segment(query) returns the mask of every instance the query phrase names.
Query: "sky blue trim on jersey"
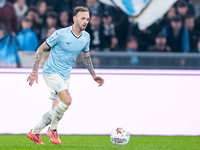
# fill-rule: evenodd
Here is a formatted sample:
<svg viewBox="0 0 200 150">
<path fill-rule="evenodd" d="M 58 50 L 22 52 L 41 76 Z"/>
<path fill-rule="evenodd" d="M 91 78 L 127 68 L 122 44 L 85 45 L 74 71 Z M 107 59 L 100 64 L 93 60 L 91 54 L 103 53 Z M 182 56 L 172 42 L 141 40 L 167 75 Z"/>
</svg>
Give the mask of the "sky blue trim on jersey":
<svg viewBox="0 0 200 150">
<path fill-rule="evenodd" d="M 132 0 L 122 0 L 122 4 L 126 7 L 127 11 L 126 13 L 129 15 L 133 15 L 135 13 L 134 6 L 132 2 Z"/>
</svg>

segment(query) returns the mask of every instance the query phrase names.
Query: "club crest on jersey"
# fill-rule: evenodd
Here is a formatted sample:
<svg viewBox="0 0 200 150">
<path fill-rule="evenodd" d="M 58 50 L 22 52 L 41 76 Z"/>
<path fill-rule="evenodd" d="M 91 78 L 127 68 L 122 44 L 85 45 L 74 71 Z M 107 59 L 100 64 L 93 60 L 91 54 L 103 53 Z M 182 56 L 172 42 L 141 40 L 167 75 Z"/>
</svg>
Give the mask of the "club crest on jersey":
<svg viewBox="0 0 200 150">
<path fill-rule="evenodd" d="M 82 42 L 82 47 L 84 47 L 85 42 L 82 41 L 81 44 Z"/>
</svg>

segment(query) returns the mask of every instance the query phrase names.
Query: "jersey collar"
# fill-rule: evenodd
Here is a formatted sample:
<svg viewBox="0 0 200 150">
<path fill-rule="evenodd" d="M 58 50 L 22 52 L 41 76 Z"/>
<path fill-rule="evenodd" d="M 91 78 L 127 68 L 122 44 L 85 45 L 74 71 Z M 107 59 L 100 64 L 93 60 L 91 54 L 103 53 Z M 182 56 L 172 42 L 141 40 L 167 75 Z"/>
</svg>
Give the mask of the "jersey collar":
<svg viewBox="0 0 200 150">
<path fill-rule="evenodd" d="M 80 38 L 82 35 L 82 33 L 78 36 L 73 32 L 72 27 L 72 25 L 70 28 L 71 32 L 76 38 Z"/>
</svg>

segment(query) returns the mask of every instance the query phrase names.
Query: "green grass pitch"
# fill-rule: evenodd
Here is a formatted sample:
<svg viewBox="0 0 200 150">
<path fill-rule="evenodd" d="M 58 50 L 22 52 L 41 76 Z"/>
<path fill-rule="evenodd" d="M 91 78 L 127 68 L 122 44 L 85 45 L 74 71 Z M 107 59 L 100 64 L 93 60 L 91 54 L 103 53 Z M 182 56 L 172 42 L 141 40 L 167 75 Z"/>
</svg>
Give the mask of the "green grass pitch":
<svg viewBox="0 0 200 150">
<path fill-rule="evenodd" d="M 110 140 L 110 136 L 97 135 L 91 136 L 93 135 L 60 135 L 60 140 L 61 138 L 62 144 L 60 145 L 56 145 L 50 142 L 49 138 L 45 135 L 42 135 L 42 141 L 46 144 L 44 145 L 36 145 L 32 140 L 28 139 L 26 135 L 0 135 L 0 150 L 200 150 L 200 136 L 131 136 L 131 139 L 128 145 L 122 146 L 113 145 Z"/>
</svg>

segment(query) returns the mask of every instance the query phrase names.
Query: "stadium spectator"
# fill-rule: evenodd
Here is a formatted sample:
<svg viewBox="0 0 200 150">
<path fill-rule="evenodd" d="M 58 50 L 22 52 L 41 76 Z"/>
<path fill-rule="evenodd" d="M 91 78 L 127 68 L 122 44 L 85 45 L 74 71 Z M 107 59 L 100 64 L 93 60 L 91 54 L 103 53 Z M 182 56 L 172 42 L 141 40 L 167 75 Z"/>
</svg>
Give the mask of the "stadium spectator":
<svg viewBox="0 0 200 150">
<path fill-rule="evenodd" d="M 194 10 L 193 6 L 188 4 L 185 0 L 179 0 L 177 3 L 177 12 L 182 18 L 183 23 L 184 21 L 186 16 L 189 15 L 193 15 L 194 17 Z"/>
<path fill-rule="evenodd" d="M 195 14 L 195 18 L 198 18 L 200 15 L 200 0 L 190 0 L 189 3 L 193 6 Z"/>
<path fill-rule="evenodd" d="M 13 39 L 13 37 L 11 33 L 5 34 L 1 27 L 0 28 L 0 67 L 17 67 L 17 66 L 19 63 L 19 58 L 17 52 L 17 48 Z"/>
<path fill-rule="evenodd" d="M 110 50 L 113 51 L 119 51 L 119 48 L 118 41 L 117 37 L 112 37 L 111 40 Z"/>
<path fill-rule="evenodd" d="M 170 24 L 171 18 L 175 16 L 176 14 L 176 9 L 173 5 L 163 17 L 163 19 L 159 22 L 158 22 L 156 27 L 155 28 L 155 35 L 156 35 L 161 32 L 162 28 L 165 27 L 165 26 Z"/>
<path fill-rule="evenodd" d="M 163 28 L 164 27 L 169 24 L 170 24 L 170 21 L 172 17 L 176 15 L 176 8 L 173 6 L 172 6 L 165 15 L 152 24 L 149 28 L 148 26 L 148 30 L 151 32 L 151 36 L 153 40 L 155 36 L 156 37 L 157 34 L 160 33 Z M 149 42 L 151 43 L 154 41 Z"/>
<path fill-rule="evenodd" d="M 13 8 L 14 7 L 17 18 L 17 27 L 18 31 L 19 31 L 21 24 L 22 21 L 24 16 L 28 9 L 27 5 L 26 4 L 26 0 L 15 0 L 17 1 L 13 4 Z"/>
<path fill-rule="evenodd" d="M 35 23 L 39 22 L 39 14 L 38 14 L 36 9 L 34 8 L 36 7 L 30 7 L 26 13 L 25 16 L 27 16 L 31 17 L 31 18 Z"/>
<path fill-rule="evenodd" d="M 46 26 L 43 27 L 41 31 L 40 43 L 43 43 L 44 41 L 47 37 L 47 33 L 49 29 L 53 27 L 57 28 L 57 13 L 55 12 L 49 12 L 47 15 L 46 24 L 47 22 Z"/>
<path fill-rule="evenodd" d="M 200 31 L 200 15 L 199 17 L 195 19 L 195 29 L 199 31 Z"/>
<path fill-rule="evenodd" d="M 25 17 L 23 21 L 22 22 L 21 27 L 22 25 L 22 30 L 18 33 L 16 37 L 18 45 L 20 50 L 25 51 L 36 51 L 36 50 L 38 46 L 38 39 L 36 34 L 31 28 L 33 24 L 33 22 L 31 18 L 29 17 Z"/>
<path fill-rule="evenodd" d="M 196 46 L 198 39 L 199 35 L 200 37 L 200 32 L 194 28 L 195 26 L 195 21 L 193 17 L 191 16 L 186 16 L 185 20 L 185 24 L 184 24 L 187 29 L 188 29 L 189 33 L 190 47 L 191 50 L 193 50 Z"/>
<path fill-rule="evenodd" d="M 130 38 L 129 36 L 127 40 L 126 51 L 128 52 L 132 51 L 130 52 L 134 51 L 132 52 L 138 51 L 138 41 L 136 37 L 132 36 L 130 36 Z"/>
<path fill-rule="evenodd" d="M 26 16 L 27 16 L 31 18 L 33 22 L 32 29 L 37 35 L 38 39 L 40 39 L 41 29 L 39 15 L 34 7 L 30 7 L 25 15 Z"/>
<path fill-rule="evenodd" d="M 196 52 L 200 53 L 200 38 L 199 36 L 197 44 L 193 50 L 190 52 Z"/>
<path fill-rule="evenodd" d="M 138 41 L 136 37 L 132 36 L 130 36 L 129 38 L 128 36 L 126 47 L 126 52 L 131 53 L 139 51 L 138 50 Z M 130 59 L 130 64 L 135 65 L 139 64 L 139 60 L 137 56 L 132 56 Z"/>
<path fill-rule="evenodd" d="M 37 6 L 37 4 L 41 1 L 45 2 L 47 5 L 47 9 L 50 11 L 56 11 L 56 12 L 60 11 L 59 7 L 60 3 L 61 0 L 27 0 L 27 5 L 30 7 Z"/>
<path fill-rule="evenodd" d="M 2 29 L 0 29 L 0 40 L 4 37 L 4 33 Z"/>
<path fill-rule="evenodd" d="M 154 44 L 155 34 L 155 27 L 151 26 L 143 30 L 140 30 L 138 27 L 138 25 L 136 25 L 133 30 L 132 33 L 132 35 L 136 37 L 138 41 L 139 47 L 138 46 L 138 51 L 147 51 L 148 47 Z"/>
<path fill-rule="evenodd" d="M 171 19 L 171 23 L 170 25 L 163 28 L 162 33 L 163 34 L 164 34 L 167 40 L 167 44 L 172 50 L 172 52 L 189 52 L 190 49 L 189 36 L 188 30 L 182 25 L 181 18 L 178 14 Z"/>
<path fill-rule="evenodd" d="M 155 45 L 149 47 L 148 50 L 148 51 L 153 52 L 171 52 L 171 48 L 165 44 L 167 43 L 166 38 L 162 33 L 160 33 L 156 36 L 155 41 Z"/>
<path fill-rule="evenodd" d="M 0 22 L 0 28 L 3 32 L 5 35 L 7 32 L 6 28 L 4 24 Z"/>
<path fill-rule="evenodd" d="M 70 23 L 69 22 L 69 13 L 68 12 L 64 10 L 65 11 L 61 11 L 59 16 L 58 25 L 59 28 L 64 28 L 69 26 L 70 25 L 72 24 Z"/>
<path fill-rule="evenodd" d="M 44 26 L 46 22 L 46 20 L 47 14 L 46 16 L 47 10 L 47 5 L 45 1 L 39 1 L 36 6 L 37 6 L 37 11 L 39 18 L 39 20 L 37 21 L 40 25 L 42 29 L 43 24 Z"/>
<path fill-rule="evenodd" d="M 170 23 L 171 18 L 175 16 L 176 14 L 176 9 L 173 5 L 168 11 L 166 14 L 165 18 L 167 19 L 167 23 Z"/>
<path fill-rule="evenodd" d="M 118 40 L 118 44 L 120 49 L 124 49 L 126 46 L 127 38 L 130 33 L 129 32 L 129 22 L 128 17 L 120 8 L 116 7 L 107 6 L 107 8 L 106 12 L 107 12 L 112 16 L 115 23 L 116 31 L 116 36 Z"/>
<path fill-rule="evenodd" d="M 86 30 L 90 35 L 91 39 L 90 44 L 91 51 L 98 51 L 102 50 L 103 46 L 103 41 L 104 37 L 103 30 L 103 26 L 101 24 L 101 17 L 98 15 L 92 15 L 90 21 L 90 25 L 89 23 L 86 29 Z"/>
<path fill-rule="evenodd" d="M 0 22 L 1 22 L 5 25 L 7 32 L 11 33 L 12 32 L 16 32 L 17 30 L 17 19 L 14 8 L 13 9 L 13 5 L 12 3 L 5 0 L 0 0 Z"/>
<path fill-rule="evenodd" d="M 91 14 L 92 15 L 98 15 L 96 14 L 101 15 L 102 14 L 102 10 L 100 5 L 98 1 L 96 0 L 86 0 L 86 8 L 87 6 Z"/>
<path fill-rule="evenodd" d="M 115 28 L 115 24 L 114 24 L 112 16 L 108 14 L 105 14 L 103 17 L 103 29 L 104 27 L 103 31 L 105 38 L 104 37 L 103 41 L 104 39 L 103 46 L 104 51 L 116 51 L 117 49 L 118 43 L 118 39 L 116 37 Z"/>
</svg>

